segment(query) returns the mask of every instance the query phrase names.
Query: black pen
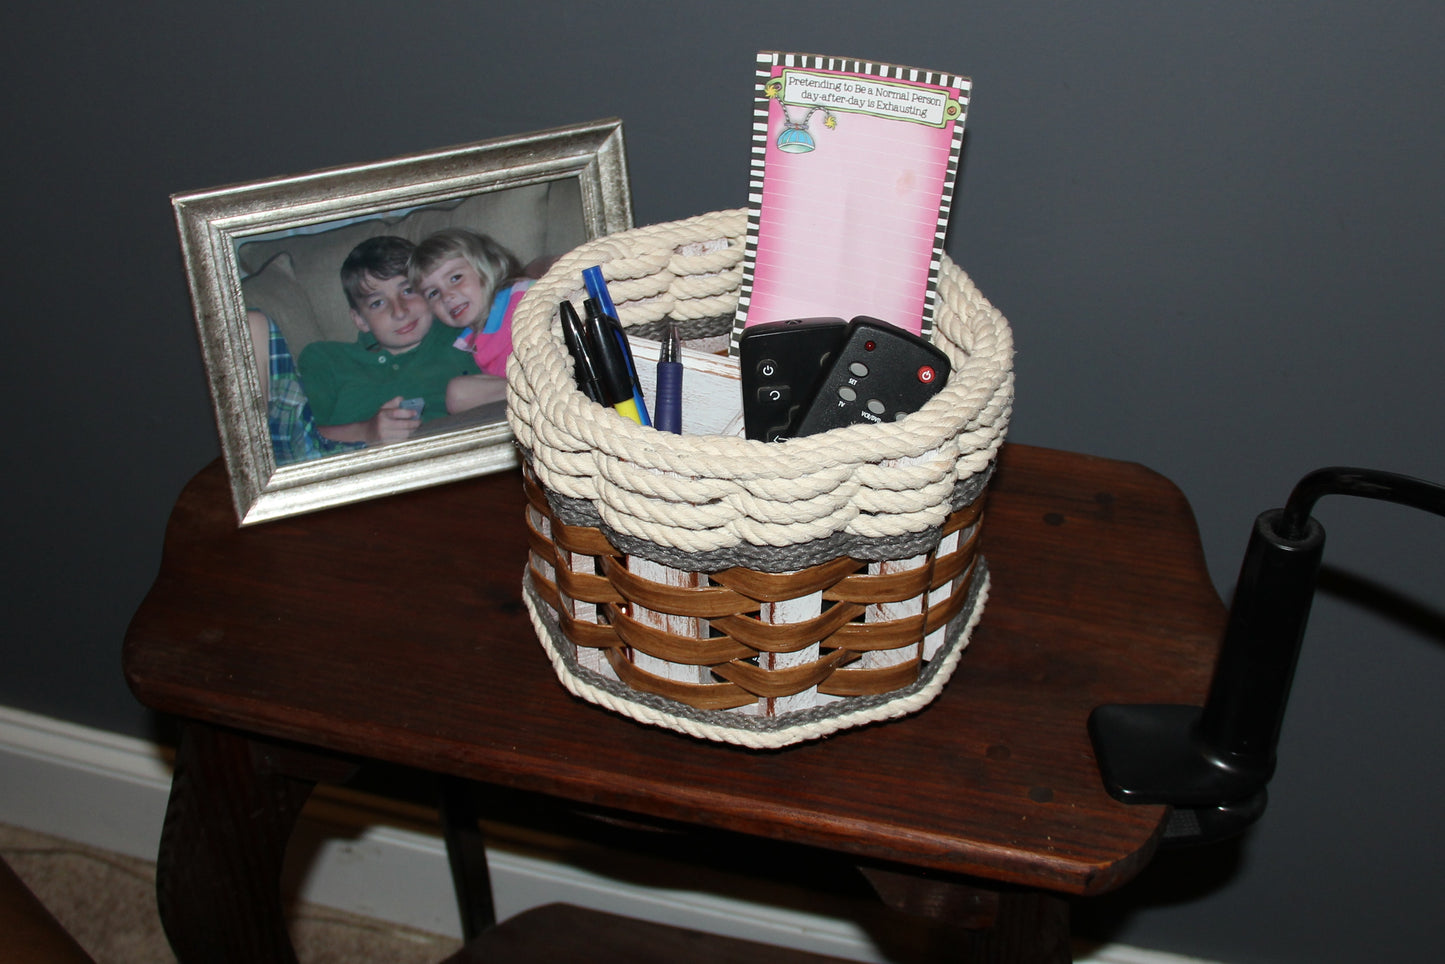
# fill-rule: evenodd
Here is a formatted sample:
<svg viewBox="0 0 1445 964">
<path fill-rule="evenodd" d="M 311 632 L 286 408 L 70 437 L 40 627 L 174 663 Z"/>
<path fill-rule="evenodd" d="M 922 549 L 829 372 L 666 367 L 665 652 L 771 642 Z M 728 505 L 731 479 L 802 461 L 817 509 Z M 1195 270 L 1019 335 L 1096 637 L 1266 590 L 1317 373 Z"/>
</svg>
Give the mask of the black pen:
<svg viewBox="0 0 1445 964">
<path fill-rule="evenodd" d="M 633 389 L 623 348 L 619 343 L 607 318 L 594 309 L 596 304 L 589 299 L 585 304 L 587 312 L 585 323 L 585 350 L 591 357 L 603 395 L 602 403 L 610 405 L 620 414 L 639 424 L 643 423 L 633 396 Z"/>
<path fill-rule="evenodd" d="M 651 426 L 639 379 L 637 375 L 628 337 L 625 331 L 616 317 L 607 313 L 598 299 L 590 297 L 584 300 L 584 310 L 589 324 L 595 315 L 612 331 L 615 341 L 621 352 L 626 369 L 639 424 L 646 426 Z"/>
<path fill-rule="evenodd" d="M 563 300 L 560 305 L 564 341 L 568 350 L 574 361 L 575 373 L 575 380 L 578 386 L 592 401 L 602 403 L 604 400 L 596 369 L 586 347 L 586 338 L 582 323 L 570 301 Z"/>
</svg>

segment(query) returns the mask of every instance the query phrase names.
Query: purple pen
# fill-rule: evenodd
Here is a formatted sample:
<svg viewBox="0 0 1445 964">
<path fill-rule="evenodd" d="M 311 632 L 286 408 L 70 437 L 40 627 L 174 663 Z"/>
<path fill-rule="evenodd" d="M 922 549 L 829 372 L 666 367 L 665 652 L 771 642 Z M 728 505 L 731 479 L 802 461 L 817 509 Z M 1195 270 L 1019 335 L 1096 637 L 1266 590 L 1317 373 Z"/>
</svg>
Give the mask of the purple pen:
<svg viewBox="0 0 1445 964">
<path fill-rule="evenodd" d="M 653 418 L 654 426 L 660 431 L 681 434 L 681 392 L 683 376 L 683 366 L 680 356 L 680 339 L 677 323 L 670 320 L 667 333 L 661 344 L 657 372 Z"/>
</svg>

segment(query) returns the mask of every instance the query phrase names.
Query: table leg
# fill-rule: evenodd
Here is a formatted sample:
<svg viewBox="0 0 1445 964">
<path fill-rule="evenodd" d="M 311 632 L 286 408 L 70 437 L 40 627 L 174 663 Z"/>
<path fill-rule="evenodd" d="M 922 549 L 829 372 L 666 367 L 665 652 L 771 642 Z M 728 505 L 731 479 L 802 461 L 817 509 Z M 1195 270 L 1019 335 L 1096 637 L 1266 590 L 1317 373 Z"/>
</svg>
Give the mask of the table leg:
<svg viewBox="0 0 1445 964">
<path fill-rule="evenodd" d="M 284 775 L 273 750 L 240 734 L 197 723 L 184 724 L 157 862 L 157 897 L 161 920 L 180 964 L 295 964 L 296 959 L 283 918 L 280 879 L 287 840 L 315 781 Z"/>
<path fill-rule="evenodd" d="M 440 809 L 449 864 L 459 908 L 464 941 L 470 942 L 495 925 L 495 915 L 483 833 L 480 826 L 481 810 L 477 798 L 479 788 L 469 781 L 454 777 L 443 777 L 441 783 L 441 802 Z"/>
<path fill-rule="evenodd" d="M 959 950 L 958 960 L 978 964 L 1068 964 L 1072 961 L 1068 902 L 1061 896 L 1028 889 L 997 889 L 944 878 L 936 878 L 867 865 L 860 868 L 884 903 L 897 910 L 943 923 L 957 930 L 954 946 Z"/>
</svg>

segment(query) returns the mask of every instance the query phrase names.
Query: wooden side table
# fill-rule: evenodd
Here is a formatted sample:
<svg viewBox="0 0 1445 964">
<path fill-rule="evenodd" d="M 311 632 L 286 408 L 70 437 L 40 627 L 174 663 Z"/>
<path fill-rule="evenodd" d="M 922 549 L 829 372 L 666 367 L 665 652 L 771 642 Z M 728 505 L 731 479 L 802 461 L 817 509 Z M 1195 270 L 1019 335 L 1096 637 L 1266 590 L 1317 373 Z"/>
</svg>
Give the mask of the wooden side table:
<svg viewBox="0 0 1445 964">
<path fill-rule="evenodd" d="M 169 524 L 160 573 L 129 628 L 124 649 L 125 676 L 141 703 L 186 721 L 157 869 L 162 918 L 181 962 L 294 961 L 280 913 L 278 878 L 287 836 L 314 781 L 342 779 L 359 760 L 379 760 L 640 815 L 802 844 L 850 856 L 890 904 L 974 926 L 961 940 L 978 960 L 1068 961 L 1067 895 L 1099 894 L 1125 883 L 1151 859 L 1167 808 L 1124 806 L 1105 795 L 1085 729 L 1089 711 L 1103 702 L 1202 702 L 1226 613 L 1208 578 L 1193 513 L 1176 486 L 1140 465 L 1009 444 L 991 488 L 982 541 L 993 579 L 991 597 L 957 673 L 934 704 L 912 717 L 776 752 L 751 752 L 637 724 L 568 696 L 543 656 L 519 596 L 527 549 L 521 480 L 510 472 L 238 530 L 223 467 L 210 465 L 184 489 Z M 470 897 L 474 919 L 486 923 L 486 892 Z M 465 865 L 473 846 L 453 837 L 453 856 Z"/>
</svg>

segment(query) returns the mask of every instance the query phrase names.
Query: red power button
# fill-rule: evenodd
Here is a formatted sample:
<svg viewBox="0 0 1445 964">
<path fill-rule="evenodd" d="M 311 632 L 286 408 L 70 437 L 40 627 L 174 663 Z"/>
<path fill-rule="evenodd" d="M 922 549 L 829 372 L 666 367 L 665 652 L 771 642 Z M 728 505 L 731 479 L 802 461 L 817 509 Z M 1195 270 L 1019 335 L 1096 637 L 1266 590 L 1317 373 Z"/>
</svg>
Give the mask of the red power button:
<svg viewBox="0 0 1445 964">
<path fill-rule="evenodd" d="M 924 384 L 929 384 L 933 382 L 937 376 L 936 370 L 932 366 L 924 365 L 917 370 L 917 377 L 920 382 Z"/>
</svg>

